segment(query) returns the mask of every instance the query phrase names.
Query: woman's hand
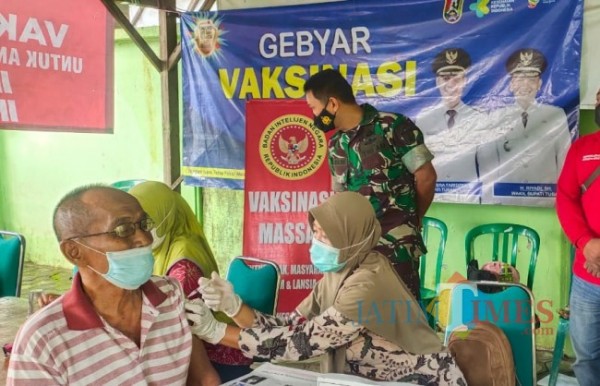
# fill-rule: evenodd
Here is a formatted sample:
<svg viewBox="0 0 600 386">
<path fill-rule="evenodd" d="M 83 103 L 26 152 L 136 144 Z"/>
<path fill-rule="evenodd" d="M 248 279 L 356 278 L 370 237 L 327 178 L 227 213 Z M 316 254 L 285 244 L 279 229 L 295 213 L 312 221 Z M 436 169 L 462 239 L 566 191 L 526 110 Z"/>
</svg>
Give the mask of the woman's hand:
<svg viewBox="0 0 600 386">
<path fill-rule="evenodd" d="M 227 324 L 217 321 L 208 307 L 201 299 L 194 299 L 196 300 L 186 302 L 185 305 L 186 312 L 192 333 L 207 342 L 213 344 L 219 343 L 225 335 Z"/>
<path fill-rule="evenodd" d="M 203 300 L 209 308 L 215 311 L 223 311 L 227 316 L 232 317 L 236 316 L 239 312 L 242 305 L 242 301 L 238 295 L 234 293 L 233 286 L 230 282 L 221 278 L 218 273 L 213 271 L 210 279 L 202 278 L 198 281 L 199 287 L 199 291 L 202 295 Z"/>
</svg>

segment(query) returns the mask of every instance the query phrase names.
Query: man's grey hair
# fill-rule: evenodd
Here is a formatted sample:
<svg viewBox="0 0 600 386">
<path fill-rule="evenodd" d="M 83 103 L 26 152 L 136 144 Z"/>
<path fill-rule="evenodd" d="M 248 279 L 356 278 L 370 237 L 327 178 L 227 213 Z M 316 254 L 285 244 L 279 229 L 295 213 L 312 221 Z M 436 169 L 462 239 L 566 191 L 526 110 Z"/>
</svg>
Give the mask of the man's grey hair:
<svg viewBox="0 0 600 386">
<path fill-rule="evenodd" d="M 59 242 L 63 240 L 65 236 L 71 237 L 86 231 L 93 217 L 91 208 L 80 199 L 87 192 L 97 189 L 114 189 L 104 184 L 91 184 L 80 187 L 74 189 L 68 193 L 62 198 L 54 209 L 53 220 L 53 228 L 56 236 Z"/>
</svg>

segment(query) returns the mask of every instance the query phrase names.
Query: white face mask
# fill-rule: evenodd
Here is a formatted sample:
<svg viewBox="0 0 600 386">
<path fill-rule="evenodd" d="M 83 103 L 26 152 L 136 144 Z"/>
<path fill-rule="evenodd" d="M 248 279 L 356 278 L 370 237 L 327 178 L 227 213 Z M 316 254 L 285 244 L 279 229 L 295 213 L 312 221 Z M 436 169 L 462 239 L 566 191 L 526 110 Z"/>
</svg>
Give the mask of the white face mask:
<svg viewBox="0 0 600 386">
<path fill-rule="evenodd" d="M 158 236 L 157 232 L 158 228 L 162 225 L 171 214 L 173 210 L 174 206 L 173 204 L 173 206 L 167 214 L 159 224 L 154 227 L 151 231 L 152 237 L 153 237 L 153 241 L 151 247 L 153 250 L 159 248 L 163 243 L 166 237 L 166 231 L 162 236 Z"/>
<path fill-rule="evenodd" d="M 166 233 L 162 236 L 158 236 L 157 234 L 157 230 L 158 229 L 154 228 L 151 230 L 152 238 L 153 236 L 153 241 L 151 245 L 151 247 L 153 250 L 159 248 L 163 243 L 166 237 Z"/>
</svg>

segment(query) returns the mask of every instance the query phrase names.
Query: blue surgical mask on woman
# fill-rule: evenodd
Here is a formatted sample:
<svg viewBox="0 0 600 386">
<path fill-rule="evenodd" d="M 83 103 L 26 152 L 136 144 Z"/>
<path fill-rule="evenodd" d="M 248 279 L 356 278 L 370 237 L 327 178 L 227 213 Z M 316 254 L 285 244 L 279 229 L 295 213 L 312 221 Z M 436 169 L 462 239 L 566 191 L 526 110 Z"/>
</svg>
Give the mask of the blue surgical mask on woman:
<svg viewBox="0 0 600 386">
<path fill-rule="evenodd" d="M 128 290 L 133 290 L 138 288 L 150 279 L 153 271 L 154 257 L 150 246 L 136 248 L 113 252 L 102 252 L 81 243 L 77 243 L 97 252 L 103 254 L 107 257 L 109 267 L 107 273 L 100 273 L 92 267 L 88 265 L 89 268 L 117 287 Z"/>
<path fill-rule="evenodd" d="M 373 232 L 366 238 L 360 242 L 340 249 L 324 243 L 313 236 L 312 244 L 309 250 L 311 261 L 316 268 L 321 272 L 339 272 L 354 255 L 358 254 L 363 247 L 359 248 L 356 253 L 345 261 L 340 263 L 339 260 L 340 251 L 364 244 L 370 239 Z"/>
<path fill-rule="evenodd" d="M 345 266 L 346 262 L 340 263 L 338 261 L 340 253 L 340 249 L 334 247 L 324 243 L 313 237 L 311 246 L 309 251 L 312 264 L 321 272 L 338 272 Z"/>
</svg>

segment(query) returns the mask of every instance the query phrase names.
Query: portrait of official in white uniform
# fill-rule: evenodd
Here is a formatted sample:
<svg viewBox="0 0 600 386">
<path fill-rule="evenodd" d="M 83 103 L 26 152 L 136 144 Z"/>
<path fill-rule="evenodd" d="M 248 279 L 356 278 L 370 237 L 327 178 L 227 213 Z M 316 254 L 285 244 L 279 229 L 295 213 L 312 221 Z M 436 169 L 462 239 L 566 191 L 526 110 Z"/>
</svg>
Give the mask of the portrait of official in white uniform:
<svg viewBox="0 0 600 386">
<path fill-rule="evenodd" d="M 562 108 L 537 102 L 536 97 L 542 86 L 542 76 L 547 66 L 546 58 L 540 51 L 532 48 L 523 48 L 512 53 L 506 62 L 506 69 L 510 78 L 509 89 L 514 97 L 514 104 L 501 108 L 490 113 L 490 119 L 497 137 L 492 146 L 485 146 L 478 157 L 480 170 L 493 178 L 490 184 L 484 184 L 483 201 L 495 204 L 553 206 L 554 202 L 556 182 L 568 149 L 571 143 L 571 137 L 565 112 Z"/>
<path fill-rule="evenodd" d="M 426 146 L 434 155 L 433 163 L 438 177 L 434 199 L 437 202 L 453 202 L 480 203 L 480 187 L 476 162 L 476 150 L 485 135 L 486 114 L 464 103 L 462 99 L 468 81 L 467 76 L 467 70 L 471 64 L 471 57 L 463 48 L 447 48 L 437 54 L 432 63 L 432 69 L 436 76 L 436 85 L 441 97 L 439 103 L 420 112 L 415 121 L 416 125 L 422 130 Z"/>
</svg>

